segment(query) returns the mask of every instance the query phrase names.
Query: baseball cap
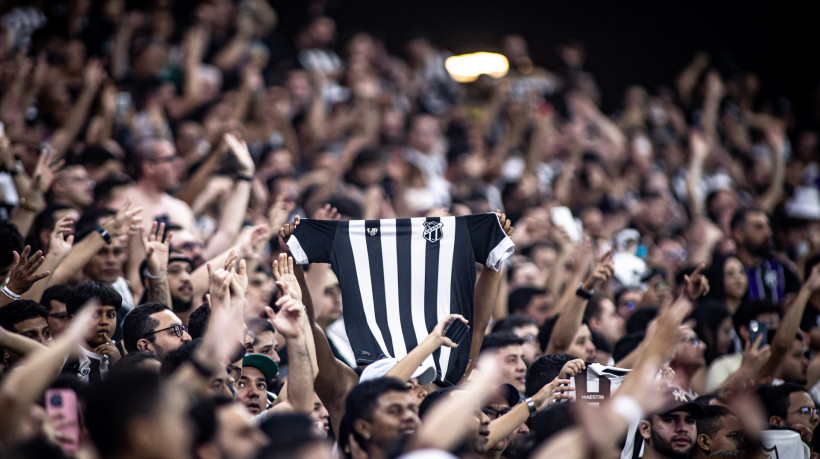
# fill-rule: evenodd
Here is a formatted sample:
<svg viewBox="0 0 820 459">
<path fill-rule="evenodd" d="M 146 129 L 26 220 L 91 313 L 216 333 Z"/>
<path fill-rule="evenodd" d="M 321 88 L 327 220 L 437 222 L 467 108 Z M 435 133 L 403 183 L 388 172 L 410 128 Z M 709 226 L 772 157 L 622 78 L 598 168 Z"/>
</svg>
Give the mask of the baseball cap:
<svg viewBox="0 0 820 459">
<path fill-rule="evenodd" d="M 268 387 L 271 387 L 277 375 L 279 368 L 276 362 L 266 355 L 262 354 L 246 354 L 243 359 L 243 367 L 254 367 L 261 371 L 265 376 Z"/>
<path fill-rule="evenodd" d="M 521 399 L 521 395 L 517 389 L 512 385 L 508 383 L 504 383 L 499 386 L 498 390 L 505 399 L 510 407 L 515 406 Z"/>
<path fill-rule="evenodd" d="M 657 411 L 656 414 L 664 414 L 679 411 L 683 411 L 691 414 L 697 418 L 703 418 L 705 415 L 702 407 L 693 401 L 694 399 L 688 392 L 677 386 L 671 386 L 663 390 L 666 401 L 662 408 Z"/>
<path fill-rule="evenodd" d="M 383 377 L 398 363 L 398 359 L 394 358 L 384 358 L 372 363 L 365 367 L 360 377 L 360 382 Z M 435 381 L 437 373 L 433 365 L 425 362 L 414 371 L 411 377 L 419 379 L 419 384 L 429 384 Z"/>
</svg>

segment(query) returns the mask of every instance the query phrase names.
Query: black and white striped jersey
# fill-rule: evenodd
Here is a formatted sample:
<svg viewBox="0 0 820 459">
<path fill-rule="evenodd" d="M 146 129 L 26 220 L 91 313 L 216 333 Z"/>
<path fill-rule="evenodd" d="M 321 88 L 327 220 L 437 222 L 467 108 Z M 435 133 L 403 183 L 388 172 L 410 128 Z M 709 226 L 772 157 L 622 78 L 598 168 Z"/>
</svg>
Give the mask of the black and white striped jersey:
<svg viewBox="0 0 820 459">
<path fill-rule="evenodd" d="M 386 356 L 400 359 L 424 339 L 440 320 L 452 313 L 462 314 L 471 324 L 473 317 L 473 296 L 476 277 L 476 261 L 497 271 L 514 249 L 512 241 L 506 236 L 495 213 L 468 216 L 346 221 L 334 221 L 303 219 L 289 240 L 288 245 L 296 263 L 330 263 L 339 280 L 342 291 L 344 323 L 358 364 L 367 364 Z M 457 383 L 467 367 L 471 340 L 469 334 L 456 350 L 444 346 L 430 357 L 442 381 Z"/>
</svg>

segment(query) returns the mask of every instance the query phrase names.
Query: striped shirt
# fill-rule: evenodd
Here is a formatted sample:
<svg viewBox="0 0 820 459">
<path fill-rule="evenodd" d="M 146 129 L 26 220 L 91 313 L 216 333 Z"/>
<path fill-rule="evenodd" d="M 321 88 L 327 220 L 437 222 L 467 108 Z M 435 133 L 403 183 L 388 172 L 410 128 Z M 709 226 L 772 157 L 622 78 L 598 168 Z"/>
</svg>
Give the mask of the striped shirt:
<svg viewBox="0 0 820 459">
<path fill-rule="evenodd" d="M 451 313 L 461 314 L 472 323 L 473 313 L 473 295 L 476 277 L 476 261 L 498 271 L 503 260 L 512 254 L 514 246 L 501 227 L 495 213 L 454 217 L 343 221 L 332 221 L 303 219 L 289 240 L 288 245 L 296 263 L 330 263 L 339 280 L 342 291 L 344 324 L 358 364 L 368 364 L 383 357 L 402 358 L 428 335 L 438 322 Z M 429 358 L 443 381 L 455 384 L 461 378 L 468 363 L 471 338 L 468 334 L 456 350 L 443 346 Z"/>
</svg>

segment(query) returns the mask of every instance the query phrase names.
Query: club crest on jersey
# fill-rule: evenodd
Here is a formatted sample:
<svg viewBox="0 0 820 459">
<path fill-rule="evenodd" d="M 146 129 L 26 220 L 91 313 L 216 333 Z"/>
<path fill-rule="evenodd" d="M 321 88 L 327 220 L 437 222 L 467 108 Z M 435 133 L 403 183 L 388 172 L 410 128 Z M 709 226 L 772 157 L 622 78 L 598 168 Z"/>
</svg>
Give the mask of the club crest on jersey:
<svg viewBox="0 0 820 459">
<path fill-rule="evenodd" d="M 430 221 L 426 221 L 422 224 L 424 225 L 423 236 L 427 241 L 432 242 L 436 242 L 443 238 L 443 232 L 442 228 L 444 224 L 440 222 Z"/>
<path fill-rule="evenodd" d="M 371 236 L 375 236 L 378 232 L 378 228 L 367 228 L 366 230 L 369 235 Z"/>
</svg>

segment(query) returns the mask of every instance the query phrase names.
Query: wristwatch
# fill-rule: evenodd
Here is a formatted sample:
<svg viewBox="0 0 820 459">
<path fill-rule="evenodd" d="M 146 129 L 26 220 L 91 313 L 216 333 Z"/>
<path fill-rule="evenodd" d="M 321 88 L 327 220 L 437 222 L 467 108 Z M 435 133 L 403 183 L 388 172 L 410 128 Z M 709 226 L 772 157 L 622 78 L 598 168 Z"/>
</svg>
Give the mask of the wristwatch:
<svg viewBox="0 0 820 459">
<path fill-rule="evenodd" d="M 593 289 L 588 290 L 584 290 L 583 285 L 583 283 L 579 283 L 578 287 L 575 293 L 576 295 L 577 296 L 586 299 L 591 299 L 596 291 Z"/>
<path fill-rule="evenodd" d="M 527 405 L 529 410 L 529 417 L 533 417 L 536 413 L 537 409 L 535 404 L 531 397 L 528 397 L 523 400 Z"/>
</svg>

